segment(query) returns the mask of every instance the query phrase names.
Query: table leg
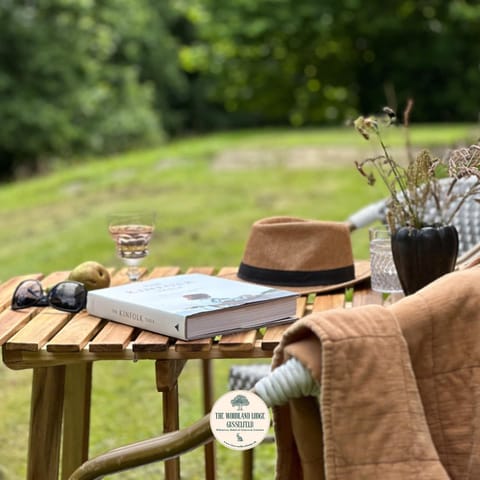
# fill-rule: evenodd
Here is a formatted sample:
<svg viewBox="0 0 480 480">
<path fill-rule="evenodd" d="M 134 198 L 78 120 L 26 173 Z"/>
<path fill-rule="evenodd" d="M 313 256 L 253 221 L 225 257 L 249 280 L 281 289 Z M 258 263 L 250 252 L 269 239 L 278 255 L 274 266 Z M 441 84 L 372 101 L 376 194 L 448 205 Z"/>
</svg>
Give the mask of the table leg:
<svg viewBox="0 0 480 480">
<path fill-rule="evenodd" d="M 156 376 L 157 390 L 162 392 L 163 400 L 163 424 L 164 432 L 174 431 L 179 429 L 179 415 L 178 392 L 178 378 L 187 360 L 156 360 Z M 176 458 L 165 462 L 165 476 L 166 480 L 180 480 L 180 459 Z"/>
<path fill-rule="evenodd" d="M 178 430 L 179 426 L 178 394 L 178 382 L 172 388 L 162 392 L 163 398 L 163 424 L 164 432 L 168 432 Z M 180 480 L 180 461 L 179 457 L 165 462 L 165 476 L 166 480 Z"/>
<path fill-rule="evenodd" d="M 213 405 L 213 383 L 212 379 L 213 377 L 212 372 L 213 366 L 211 360 L 207 359 L 202 360 L 202 378 L 204 398 L 204 413 L 206 414 L 210 412 Z M 204 448 L 205 468 L 205 476 L 206 480 L 215 480 L 216 476 L 215 453 L 215 444 L 213 441 L 206 444 Z"/>
<path fill-rule="evenodd" d="M 28 454 L 27 480 L 57 480 L 59 472 L 59 461 L 64 392 L 65 372 L 65 366 L 34 368 L 33 370 L 31 399 L 30 428 Z"/>
<path fill-rule="evenodd" d="M 67 365 L 66 370 L 64 405 L 63 445 L 62 454 L 62 480 L 67 480 L 73 471 L 88 459 L 89 432 L 90 422 L 90 410 L 92 375 L 92 362 Z"/>
</svg>

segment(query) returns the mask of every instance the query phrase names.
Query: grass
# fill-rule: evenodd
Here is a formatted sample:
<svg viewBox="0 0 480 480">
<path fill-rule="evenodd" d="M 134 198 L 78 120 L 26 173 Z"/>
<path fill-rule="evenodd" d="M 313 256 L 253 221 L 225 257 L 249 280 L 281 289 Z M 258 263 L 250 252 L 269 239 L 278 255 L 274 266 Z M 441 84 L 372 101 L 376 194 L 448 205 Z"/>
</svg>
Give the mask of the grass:
<svg viewBox="0 0 480 480">
<path fill-rule="evenodd" d="M 238 265 L 251 223 L 257 219 L 272 215 L 290 215 L 328 220 L 342 220 L 359 208 L 379 198 L 383 193 L 366 186 L 352 165 L 353 158 L 345 160 L 345 156 L 322 157 L 324 149 L 353 153 L 359 160 L 369 153 L 368 145 L 350 129 L 294 130 L 241 131 L 187 139 L 153 149 L 57 166 L 55 170 L 41 177 L 4 185 L 0 189 L 0 221 L 4 228 L 0 230 L 0 281 L 15 275 L 69 269 L 86 260 L 95 260 L 107 265 L 120 266 L 114 254 L 113 244 L 106 231 L 106 215 L 112 211 L 139 208 L 156 210 L 158 218 L 156 233 L 145 265 L 174 264 L 183 267 L 209 265 Z M 150 361 L 132 363 L 103 362 L 95 365 L 92 413 L 91 456 L 112 447 L 151 436 L 161 432 L 161 397 L 155 390 L 154 368 Z M 29 413 L 29 371 L 13 372 L 1 366 L 0 372 L 3 388 L 0 410 L 0 480 L 24 479 Z M 418 126 L 412 133 L 413 143 L 437 147 L 475 139 L 479 128 L 471 125 Z M 196 362 L 189 362 L 181 378 L 181 425 L 187 425 L 201 416 L 199 366 Z M 219 478 L 240 478 L 240 455 L 218 445 Z M 266 445 L 257 449 L 256 478 L 271 477 L 274 466 L 274 446 Z M 292 165 L 284 160 L 295 148 L 313 148 L 321 161 L 319 166 Z M 202 451 L 187 454 L 182 464 L 183 477 L 191 479 L 202 478 Z M 116 476 L 121 479 L 162 478 L 162 466 L 158 465 Z M 217 382 L 216 397 L 226 390 L 229 362 L 219 360 L 215 365 Z M 357 257 L 367 258 L 367 235 L 360 231 L 353 234 L 354 250 Z M 239 163 L 238 154 L 247 151 L 256 155 L 254 164 Z M 217 159 L 226 157 L 234 158 L 234 167 L 223 168 Z M 402 136 L 396 132 L 388 139 L 391 145 L 401 145 Z M 273 151 L 274 164 L 261 161 Z"/>
</svg>

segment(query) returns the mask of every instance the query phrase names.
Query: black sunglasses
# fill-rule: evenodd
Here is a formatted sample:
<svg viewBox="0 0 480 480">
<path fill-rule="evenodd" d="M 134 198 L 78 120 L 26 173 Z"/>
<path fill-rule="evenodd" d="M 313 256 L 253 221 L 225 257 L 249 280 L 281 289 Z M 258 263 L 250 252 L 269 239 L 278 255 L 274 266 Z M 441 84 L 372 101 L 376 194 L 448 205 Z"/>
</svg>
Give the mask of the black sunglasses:
<svg viewBox="0 0 480 480">
<path fill-rule="evenodd" d="M 72 313 L 76 313 L 85 308 L 86 304 L 87 292 L 85 287 L 82 283 L 74 281 L 63 281 L 57 284 L 50 289 L 46 295 L 39 280 L 25 280 L 18 285 L 13 293 L 11 305 L 12 310 L 17 310 L 37 306 L 50 306 L 59 310 Z"/>
</svg>

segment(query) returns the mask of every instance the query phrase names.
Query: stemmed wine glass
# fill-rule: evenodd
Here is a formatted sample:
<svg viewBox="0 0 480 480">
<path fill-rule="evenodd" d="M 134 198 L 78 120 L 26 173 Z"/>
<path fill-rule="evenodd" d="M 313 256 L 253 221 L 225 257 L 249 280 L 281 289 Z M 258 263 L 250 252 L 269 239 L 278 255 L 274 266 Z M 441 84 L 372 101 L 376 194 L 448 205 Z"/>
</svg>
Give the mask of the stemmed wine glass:
<svg viewBox="0 0 480 480">
<path fill-rule="evenodd" d="M 109 226 L 108 224 L 109 232 L 116 245 L 117 256 L 121 259 L 128 268 L 126 273 L 131 281 L 136 281 L 140 276 L 140 269 L 138 268 L 141 262 L 149 253 L 148 247 L 154 230 L 155 217 L 155 213 L 150 211 L 142 212 L 143 211 L 136 212 L 114 213 L 108 216 Z"/>
</svg>

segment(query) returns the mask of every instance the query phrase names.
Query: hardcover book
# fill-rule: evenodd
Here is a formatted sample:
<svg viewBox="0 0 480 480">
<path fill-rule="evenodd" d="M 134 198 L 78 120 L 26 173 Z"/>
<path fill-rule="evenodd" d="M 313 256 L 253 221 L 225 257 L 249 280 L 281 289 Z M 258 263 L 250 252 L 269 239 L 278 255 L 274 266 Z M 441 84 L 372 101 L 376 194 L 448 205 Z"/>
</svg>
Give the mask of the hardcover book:
<svg viewBox="0 0 480 480">
<path fill-rule="evenodd" d="M 176 338 L 187 340 L 235 332 L 270 325 L 289 322 L 295 319 L 297 294 L 289 291 L 202 274 L 185 274 L 137 282 L 101 289 L 89 291 L 87 299 L 87 312 L 93 315 Z"/>
</svg>

